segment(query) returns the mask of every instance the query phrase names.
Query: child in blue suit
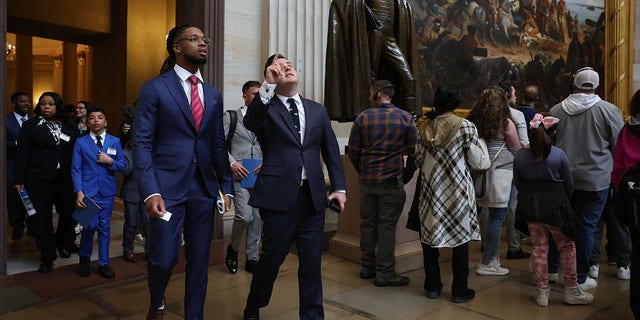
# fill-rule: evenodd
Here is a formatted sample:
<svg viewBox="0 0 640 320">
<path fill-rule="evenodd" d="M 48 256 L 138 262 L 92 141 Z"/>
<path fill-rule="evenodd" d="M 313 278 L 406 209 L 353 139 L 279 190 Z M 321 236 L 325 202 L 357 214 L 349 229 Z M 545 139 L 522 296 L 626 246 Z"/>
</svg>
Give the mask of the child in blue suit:
<svg viewBox="0 0 640 320">
<path fill-rule="evenodd" d="M 90 259 L 93 247 L 94 231 L 98 231 L 99 274 L 105 278 L 115 278 L 115 273 L 109 266 L 110 221 L 116 190 L 116 181 L 115 172 L 124 170 L 125 162 L 119 139 L 106 133 L 107 120 L 104 112 L 101 108 L 97 107 L 88 111 L 87 123 L 90 133 L 77 139 L 74 148 L 72 164 L 72 176 L 74 188 L 76 195 L 76 207 L 81 208 L 86 208 L 86 197 L 91 198 L 101 209 L 89 226 L 84 226 L 81 236 L 79 255 L 80 259 L 79 272 L 81 276 L 86 277 L 91 275 Z"/>
</svg>

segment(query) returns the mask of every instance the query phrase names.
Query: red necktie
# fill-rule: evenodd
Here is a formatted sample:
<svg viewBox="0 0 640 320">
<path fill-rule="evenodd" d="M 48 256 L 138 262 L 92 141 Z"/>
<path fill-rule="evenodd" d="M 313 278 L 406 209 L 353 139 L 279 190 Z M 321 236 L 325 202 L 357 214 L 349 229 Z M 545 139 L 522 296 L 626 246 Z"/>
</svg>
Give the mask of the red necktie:
<svg viewBox="0 0 640 320">
<path fill-rule="evenodd" d="M 203 117 L 204 110 L 202 102 L 198 93 L 198 79 L 195 75 L 189 76 L 189 81 L 191 84 L 191 110 L 195 125 L 197 131 L 199 131 L 200 127 Z"/>
</svg>

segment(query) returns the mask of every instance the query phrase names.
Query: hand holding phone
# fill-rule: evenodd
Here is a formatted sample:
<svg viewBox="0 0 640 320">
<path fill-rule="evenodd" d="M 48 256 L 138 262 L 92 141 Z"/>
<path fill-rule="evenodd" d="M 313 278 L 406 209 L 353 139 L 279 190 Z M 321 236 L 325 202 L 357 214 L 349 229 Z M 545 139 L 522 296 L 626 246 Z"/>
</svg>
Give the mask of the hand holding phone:
<svg viewBox="0 0 640 320">
<path fill-rule="evenodd" d="M 335 198 L 333 198 L 328 204 L 329 209 L 337 213 L 341 213 L 341 209 L 339 201 Z"/>
</svg>

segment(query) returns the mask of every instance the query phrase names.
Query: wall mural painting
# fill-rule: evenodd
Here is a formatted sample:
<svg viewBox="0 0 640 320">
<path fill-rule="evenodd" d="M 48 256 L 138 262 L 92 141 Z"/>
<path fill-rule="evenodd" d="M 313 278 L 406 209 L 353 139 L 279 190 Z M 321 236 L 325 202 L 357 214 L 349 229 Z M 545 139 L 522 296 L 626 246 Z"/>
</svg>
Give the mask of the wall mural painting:
<svg viewBox="0 0 640 320">
<path fill-rule="evenodd" d="M 439 83 L 450 83 L 459 86 L 463 99 L 463 108 L 470 108 L 480 91 L 489 85 L 502 81 L 511 81 L 519 94 L 525 84 L 537 84 L 541 90 L 541 98 L 536 105 L 540 111 L 546 111 L 569 93 L 573 71 L 584 66 L 590 66 L 599 71 L 601 79 L 604 79 L 603 66 L 603 57 L 605 37 L 604 28 L 604 0 L 408 0 L 413 9 L 418 43 L 419 75 L 423 105 L 431 106 L 435 89 Z"/>
</svg>

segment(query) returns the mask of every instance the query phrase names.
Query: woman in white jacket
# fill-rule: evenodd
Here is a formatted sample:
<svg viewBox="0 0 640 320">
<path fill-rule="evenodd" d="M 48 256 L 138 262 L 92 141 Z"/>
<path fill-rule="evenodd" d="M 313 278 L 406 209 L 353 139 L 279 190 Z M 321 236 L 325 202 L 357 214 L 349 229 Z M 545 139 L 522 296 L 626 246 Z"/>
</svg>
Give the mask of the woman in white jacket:
<svg viewBox="0 0 640 320">
<path fill-rule="evenodd" d="M 439 253 L 438 248 L 453 248 L 452 269 L 453 273 L 452 296 L 451 300 L 455 303 L 466 302 L 475 296 L 474 289 L 469 289 L 467 284 L 469 241 L 480 239 L 473 185 L 470 169 L 479 169 L 480 149 L 476 127 L 469 121 L 454 115 L 453 111 L 459 104 L 460 100 L 457 88 L 443 85 L 436 89 L 434 100 L 434 111 L 427 115 L 426 121 L 420 126 L 416 153 L 422 182 L 419 194 L 420 199 L 418 208 L 420 224 L 420 236 L 423 252 L 425 276 L 424 288 L 428 298 L 435 299 L 440 295 L 443 285 L 441 281 L 438 261 Z"/>
</svg>

